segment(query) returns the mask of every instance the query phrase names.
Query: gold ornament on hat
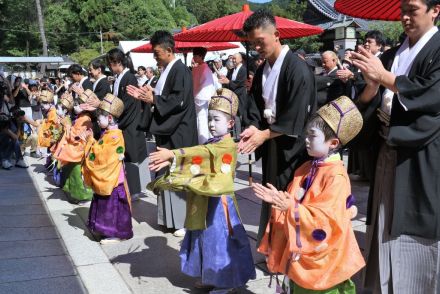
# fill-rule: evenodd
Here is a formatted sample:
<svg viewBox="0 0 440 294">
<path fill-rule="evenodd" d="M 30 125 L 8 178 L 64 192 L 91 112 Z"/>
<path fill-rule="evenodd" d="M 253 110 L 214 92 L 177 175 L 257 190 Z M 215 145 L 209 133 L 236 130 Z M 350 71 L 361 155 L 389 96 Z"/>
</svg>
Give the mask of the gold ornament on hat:
<svg viewBox="0 0 440 294">
<path fill-rule="evenodd" d="M 216 110 L 221 111 L 234 117 L 237 115 L 238 107 L 238 98 L 236 94 L 232 91 L 228 89 L 224 88 L 220 88 L 222 89 L 218 89 L 216 95 L 212 96 L 209 105 L 209 110 Z"/>
<path fill-rule="evenodd" d="M 80 103 L 86 103 L 91 99 L 98 99 L 96 95 L 92 90 L 88 89 L 87 89 L 80 95 L 79 96 L 78 100 L 79 98 Z"/>
<path fill-rule="evenodd" d="M 359 133 L 362 128 L 363 123 L 363 119 L 361 114 L 351 99 L 346 96 L 341 96 L 335 100 L 330 102 L 319 109 L 317 113 L 330 127 L 335 133 L 338 139 L 341 141 L 342 145 L 345 145 L 349 142 Z"/>
<path fill-rule="evenodd" d="M 70 93 L 66 92 L 61 96 L 60 103 L 62 105 L 69 111 L 73 109 L 74 104 L 73 97 Z"/>
<path fill-rule="evenodd" d="M 54 99 L 54 94 L 51 92 L 47 90 L 42 90 L 39 95 L 38 98 L 38 99 L 40 102 L 53 103 Z"/>
<path fill-rule="evenodd" d="M 108 93 L 101 102 L 98 108 L 105 111 L 109 113 L 113 116 L 117 118 L 121 115 L 124 109 L 124 105 L 121 99 L 120 99 L 112 94 Z"/>
</svg>

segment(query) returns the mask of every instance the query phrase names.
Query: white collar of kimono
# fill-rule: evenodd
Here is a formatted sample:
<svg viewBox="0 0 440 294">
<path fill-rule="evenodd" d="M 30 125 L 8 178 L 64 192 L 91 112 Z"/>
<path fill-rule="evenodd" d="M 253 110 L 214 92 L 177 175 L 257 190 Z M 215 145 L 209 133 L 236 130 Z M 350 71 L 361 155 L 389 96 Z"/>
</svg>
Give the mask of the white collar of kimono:
<svg viewBox="0 0 440 294">
<path fill-rule="evenodd" d="M 242 65 L 242 63 L 241 63 L 234 69 L 231 80 L 234 81 L 236 80 L 237 76 L 238 73 Z"/>
<path fill-rule="evenodd" d="M 102 76 L 95 81 L 93 85 L 93 91 L 97 90 L 96 89 L 97 84 L 103 79 L 107 77 L 104 75 Z"/>
<path fill-rule="evenodd" d="M 411 69 L 413 63 L 416 57 L 438 30 L 437 26 L 434 26 L 420 38 L 417 43 L 410 48 L 409 45 L 409 41 L 408 36 L 405 40 L 402 45 L 397 52 L 392 65 L 391 71 L 394 75 L 399 76 L 403 75 L 408 76 Z M 390 115 L 391 113 L 392 101 L 395 93 L 390 90 L 389 88 L 384 91 L 382 102 L 381 109 L 385 112 Z M 400 95 L 398 92 L 397 94 L 398 99 L 403 108 L 407 111 L 407 107 L 401 102 Z"/>
<path fill-rule="evenodd" d="M 117 77 L 114 83 L 113 94 L 118 97 L 119 85 L 123 77 L 129 70 L 129 68 L 125 68 Z"/>
<path fill-rule="evenodd" d="M 270 62 L 266 61 L 265 66 L 263 70 L 263 74 L 262 81 L 263 91 L 262 95 L 265 102 L 264 116 L 269 124 L 273 124 L 275 122 L 276 112 L 276 101 L 278 85 L 279 77 L 281 68 L 286 55 L 289 51 L 289 47 L 285 44 L 282 49 L 280 54 L 276 60 L 272 68 L 271 68 L 269 63 Z"/>
<path fill-rule="evenodd" d="M 166 81 L 168 75 L 175 62 L 179 59 L 175 57 L 172 61 L 168 63 L 160 77 L 158 81 L 154 90 L 155 95 L 161 95 Z"/>
<path fill-rule="evenodd" d="M 79 83 L 79 86 L 82 86 L 83 82 L 87 79 L 87 77 L 83 77 Z"/>
</svg>

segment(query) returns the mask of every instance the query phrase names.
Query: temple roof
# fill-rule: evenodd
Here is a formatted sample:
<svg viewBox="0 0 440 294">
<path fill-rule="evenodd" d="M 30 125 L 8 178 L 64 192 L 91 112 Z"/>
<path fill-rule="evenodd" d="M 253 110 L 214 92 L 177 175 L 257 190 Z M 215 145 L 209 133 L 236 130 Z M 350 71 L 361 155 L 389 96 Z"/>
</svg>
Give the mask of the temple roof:
<svg viewBox="0 0 440 294">
<path fill-rule="evenodd" d="M 340 16 L 341 14 L 334 9 L 334 4 L 335 0 L 309 0 L 309 3 L 313 5 L 320 13 L 329 18 L 333 20 L 337 20 Z"/>
</svg>

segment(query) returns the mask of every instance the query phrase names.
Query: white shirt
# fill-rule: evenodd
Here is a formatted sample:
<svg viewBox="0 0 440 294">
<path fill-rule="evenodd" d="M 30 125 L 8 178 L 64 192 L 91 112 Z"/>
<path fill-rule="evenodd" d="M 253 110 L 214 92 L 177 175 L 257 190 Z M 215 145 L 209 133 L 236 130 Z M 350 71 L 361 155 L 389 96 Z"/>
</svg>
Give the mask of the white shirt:
<svg viewBox="0 0 440 294">
<path fill-rule="evenodd" d="M 113 91 L 113 95 L 118 96 L 119 86 L 120 82 L 123 77 L 129 70 L 128 68 L 125 68 L 117 77 L 114 83 Z"/>
<path fill-rule="evenodd" d="M 237 76 L 238 73 L 242 65 L 243 64 L 240 64 L 234 69 L 231 80 L 234 81 L 236 80 Z"/>
<path fill-rule="evenodd" d="M 104 75 L 102 76 L 94 82 L 93 87 L 93 91 L 97 90 L 96 89 L 97 84 L 103 79 L 107 77 Z"/>
<path fill-rule="evenodd" d="M 161 95 L 169 72 L 173 66 L 175 62 L 176 62 L 180 59 L 177 58 L 174 58 L 165 68 L 160 77 L 158 81 L 154 90 L 155 95 Z"/>
</svg>

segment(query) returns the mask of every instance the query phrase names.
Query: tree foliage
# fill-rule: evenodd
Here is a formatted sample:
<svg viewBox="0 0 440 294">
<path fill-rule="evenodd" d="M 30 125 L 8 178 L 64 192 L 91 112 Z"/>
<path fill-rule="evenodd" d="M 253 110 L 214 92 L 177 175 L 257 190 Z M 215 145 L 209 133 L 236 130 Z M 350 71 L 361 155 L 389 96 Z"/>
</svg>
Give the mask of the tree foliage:
<svg viewBox="0 0 440 294">
<path fill-rule="evenodd" d="M 242 0 L 123 0 L 40 0 L 44 14 L 45 27 L 49 51 L 49 55 L 71 55 L 77 61 L 85 65 L 92 59 L 100 54 L 100 35 L 98 31 L 102 30 L 106 49 L 117 45 L 119 40 L 138 40 L 150 37 L 155 30 L 163 29 L 175 32 L 184 26 L 189 27 L 226 15 L 241 11 L 242 5 L 249 2 Z M 41 55 L 42 51 L 41 39 L 38 27 L 34 1 L 24 0 L 0 0 L 0 55 L 26 56 Z M 264 4 L 251 4 L 251 9 L 255 10 L 261 7 L 265 7 L 271 10 L 276 15 L 302 22 L 302 15 L 306 6 L 304 1 L 275 0 L 270 3 Z M 309 51 L 319 46 L 318 38 L 313 37 L 296 40 L 289 40 L 289 44 L 294 47 L 302 47 Z"/>
</svg>

